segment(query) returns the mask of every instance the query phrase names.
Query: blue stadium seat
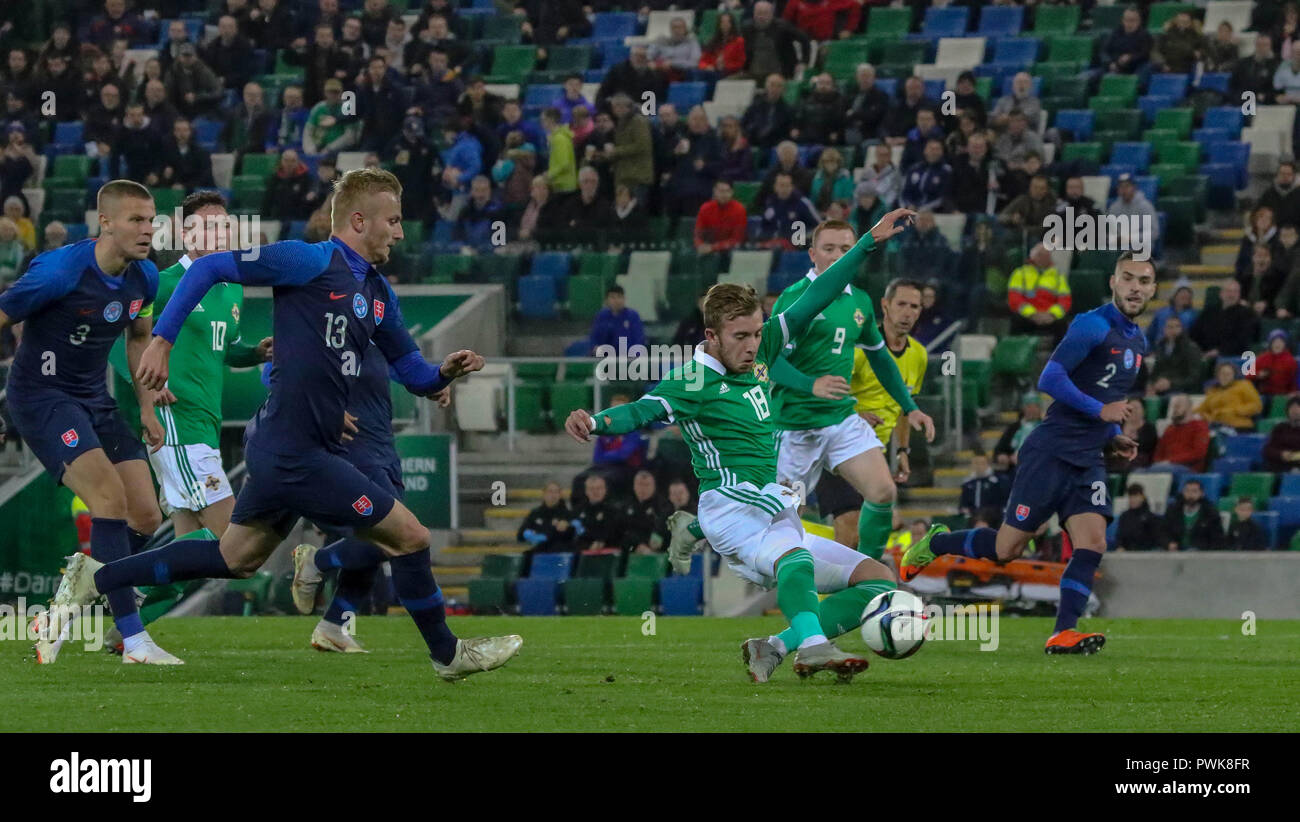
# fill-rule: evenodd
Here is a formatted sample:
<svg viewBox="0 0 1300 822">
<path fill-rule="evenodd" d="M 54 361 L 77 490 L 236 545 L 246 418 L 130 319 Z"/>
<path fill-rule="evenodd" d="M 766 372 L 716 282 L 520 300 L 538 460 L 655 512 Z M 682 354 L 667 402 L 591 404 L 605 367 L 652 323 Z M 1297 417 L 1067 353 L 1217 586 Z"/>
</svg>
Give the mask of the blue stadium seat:
<svg viewBox="0 0 1300 822">
<path fill-rule="evenodd" d="M 529 578 L 548 578 L 560 581 L 568 579 L 572 571 L 573 558 L 571 554 L 565 553 L 543 553 L 534 555 L 529 573 Z"/>
<path fill-rule="evenodd" d="M 1290 472 L 1282 475 L 1280 485 L 1278 492 L 1278 496 L 1291 496 L 1300 497 L 1300 473 Z"/>
<path fill-rule="evenodd" d="M 556 280 L 548 276 L 528 275 L 519 278 L 517 284 L 521 315 L 528 318 L 541 319 L 550 319 L 555 317 L 557 312 L 556 305 L 558 297 L 557 293 Z"/>
<path fill-rule="evenodd" d="M 601 44 L 602 61 L 601 67 L 607 69 L 617 64 L 627 61 L 630 54 L 630 48 L 619 41 L 605 42 Z"/>
<path fill-rule="evenodd" d="M 559 97 L 563 90 L 563 86 L 559 84 L 534 84 L 528 86 L 523 103 L 524 107 L 532 107 L 543 108 L 549 106 Z"/>
<path fill-rule="evenodd" d="M 780 272 L 787 274 L 793 274 L 797 276 L 802 276 L 807 273 L 810 267 L 808 255 L 805 251 L 782 251 L 773 273 Z"/>
<path fill-rule="evenodd" d="M 1228 94 L 1231 75 L 1228 73 L 1204 73 L 1200 78 L 1196 88 L 1203 89 L 1214 90 L 1224 94 Z"/>
<path fill-rule="evenodd" d="M 1109 163 L 1117 165 L 1132 165 L 1140 172 L 1145 172 L 1149 166 L 1151 154 L 1151 144 L 1144 142 L 1115 142 L 1112 147 Z"/>
<path fill-rule="evenodd" d="M 595 14 L 593 22 L 592 39 L 597 40 L 616 40 L 621 43 L 625 37 L 636 35 L 637 25 L 637 14 L 632 12 L 603 12 Z"/>
<path fill-rule="evenodd" d="M 1236 190 L 1240 190 L 1246 187 L 1249 179 L 1248 172 L 1250 145 L 1246 143 L 1228 141 L 1230 142 L 1209 143 L 1208 148 L 1208 162 L 1212 164 L 1221 163 L 1229 163 L 1233 165 L 1237 172 Z"/>
<path fill-rule="evenodd" d="M 1224 480 L 1222 475 L 1215 473 L 1207 473 L 1203 474 L 1187 474 L 1175 475 L 1174 496 L 1180 494 L 1185 483 L 1190 480 L 1195 480 L 1201 483 L 1205 497 L 1213 503 L 1217 503 L 1222 493 Z"/>
<path fill-rule="evenodd" d="M 1269 510 L 1278 512 L 1280 516 L 1280 525 L 1284 527 L 1291 527 L 1300 526 L 1300 496 L 1279 496 L 1269 499 Z"/>
<path fill-rule="evenodd" d="M 933 37 L 962 37 L 966 31 L 969 13 L 969 9 L 962 7 L 952 7 L 936 8 L 932 7 L 927 9 L 921 31 L 925 35 Z"/>
<path fill-rule="evenodd" d="M 216 149 L 218 140 L 224 127 L 223 122 L 202 118 L 196 118 L 193 122 L 196 142 L 202 147 L 210 152 Z"/>
<path fill-rule="evenodd" d="M 1239 176 L 1237 168 L 1232 163 L 1204 163 L 1199 168 L 1199 173 L 1207 177 L 1208 188 L 1207 195 L 1207 204 L 1212 208 L 1221 209 L 1235 207 L 1235 192 L 1238 187 Z"/>
<path fill-rule="evenodd" d="M 1104 176 L 1109 176 L 1111 179 L 1111 193 L 1113 197 L 1116 190 L 1118 178 L 1122 174 L 1131 174 L 1137 176 L 1137 167 L 1131 164 L 1117 163 L 1110 163 L 1100 167 L 1098 174 Z"/>
<path fill-rule="evenodd" d="M 1058 129 L 1070 130 L 1076 142 L 1086 142 L 1092 137 L 1095 120 L 1095 112 L 1088 109 L 1062 109 L 1057 112 L 1055 124 Z"/>
<path fill-rule="evenodd" d="M 54 131 L 52 143 L 55 148 L 64 151 L 74 151 L 79 152 L 84 150 L 84 122 L 76 121 L 56 123 Z"/>
<path fill-rule="evenodd" d="M 1001 96 L 1007 96 L 1012 95 L 1014 79 L 1014 74 L 1003 78 L 1001 86 Z M 1042 93 L 1042 85 L 1043 81 L 1041 77 L 1032 77 L 1032 95 L 1035 97 L 1041 97 Z"/>
<path fill-rule="evenodd" d="M 942 79 L 928 79 L 924 81 L 925 91 L 924 93 L 926 98 L 932 100 L 941 100 L 946 88 L 946 82 Z"/>
<path fill-rule="evenodd" d="M 1229 131 L 1232 139 L 1236 139 L 1240 134 L 1243 123 L 1243 115 L 1239 107 L 1231 106 L 1223 106 L 1207 109 L 1204 116 L 1203 129 L 1224 129 Z"/>
<path fill-rule="evenodd" d="M 784 291 L 788 287 L 798 281 L 806 272 L 780 268 L 769 273 L 767 281 L 767 293 L 773 293 L 778 294 Z M 801 254 L 805 259 L 806 263 L 807 254 Z"/>
<path fill-rule="evenodd" d="M 1157 202 L 1158 183 L 1159 181 L 1156 176 L 1148 175 L 1139 175 L 1134 178 L 1134 183 L 1138 190 L 1142 192 L 1149 202 L 1153 204 Z"/>
<path fill-rule="evenodd" d="M 1028 67 L 1037 61 L 1041 46 L 1041 42 L 1035 38 L 1010 38 L 997 40 L 992 61 L 993 65 L 1002 65 L 1020 67 Z"/>
<path fill-rule="evenodd" d="M 1231 475 L 1237 473 L 1249 472 L 1253 464 L 1254 458 L 1234 456 L 1232 457 L 1223 457 L 1213 460 L 1211 467 L 1212 471 L 1224 475 Z"/>
<path fill-rule="evenodd" d="M 1174 107 L 1177 101 L 1173 98 L 1168 96 L 1159 96 L 1147 95 L 1138 98 L 1138 107 L 1143 113 L 1143 120 L 1146 125 L 1150 125 L 1154 123 L 1157 112 L 1163 109 Z"/>
<path fill-rule="evenodd" d="M 301 240 L 304 238 L 307 225 L 307 221 L 303 220 L 296 220 L 288 223 L 286 228 L 287 234 L 282 234 L 282 239 L 292 239 Z"/>
<path fill-rule="evenodd" d="M 981 12 L 978 33 L 985 36 L 1009 36 L 1019 34 L 1022 29 L 1024 9 L 1020 6 L 985 6 Z"/>
<path fill-rule="evenodd" d="M 546 276 L 558 281 L 567 279 L 572 266 L 572 257 L 568 252 L 556 251 L 536 253 L 532 259 L 530 271 L 531 275 Z"/>
<path fill-rule="evenodd" d="M 899 82 L 897 78 L 878 78 L 876 79 L 875 86 L 878 88 L 892 100 L 897 99 L 898 95 Z"/>
<path fill-rule="evenodd" d="M 702 597 L 702 580 L 691 576 L 670 576 L 659 581 L 660 600 L 663 616 L 696 616 L 701 613 Z"/>
<path fill-rule="evenodd" d="M 583 72 L 583 79 L 584 83 L 602 83 L 608 73 L 609 68 L 592 68 Z"/>
<path fill-rule="evenodd" d="M 1252 517 L 1265 531 L 1267 535 L 1267 548 L 1274 551 L 1282 543 L 1281 538 L 1284 530 L 1288 531 L 1286 539 L 1290 540 L 1290 534 L 1297 530 L 1295 525 L 1283 526 L 1283 513 L 1277 509 L 1267 511 L 1256 511 Z M 1293 503 L 1300 503 L 1300 499 L 1295 499 Z"/>
<path fill-rule="evenodd" d="M 1199 128 L 1193 130 L 1192 135 L 1193 142 L 1204 144 L 1215 142 L 1221 142 L 1236 139 L 1237 135 L 1233 134 L 1230 130 L 1223 128 Z"/>
<path fill-rule="evenodd" d="M 757 239 L 761 234 L 763 229 L 761 216 L 749 216 L 747 220 L 747 239 Z M 755 204 L 755 209 L 761 211 L 765 208 L 764 204 Z"/>
<path fill-rule="evenodd" d="M 83 222 L 73 222 L 66 224 L 67 232 L 67 243 L 74 243 L 88 238 L 89 233 L 89 227 Z"/>
<path fill-rule="evenodd" d="M 1147 90 L 1147 95 L 1156 96 L 1167 96 L 1179 101 L 1186 97 L 1189 77 L 1185 74 L 1153 74 Z"/>
<path fill-rule="evenodd" d="M 707 96 L 707 84 L 703 82 L 679 82 L 671 84 L 668 90 L 667 101 L 675 106 L 684 117 L 692 107 L 703 104 Z"/>
<path fill-rule="evenodd" d="M 1224 457 L 1234 457 L 1247 458 L 1252 461 L 1252 465 L 1261 458 L 1262 452 L 1267 436 L 1262 434 L 1240 434 L 1223 439 Z"/>
<path fill-rule="evenodd" d="M 558 614 L 558 594 L 560 581 L 550 578 L 529 578 L 517 580 L 515 584 L 517 598 L 521 616 L 552 616 Z"/>
</svg>

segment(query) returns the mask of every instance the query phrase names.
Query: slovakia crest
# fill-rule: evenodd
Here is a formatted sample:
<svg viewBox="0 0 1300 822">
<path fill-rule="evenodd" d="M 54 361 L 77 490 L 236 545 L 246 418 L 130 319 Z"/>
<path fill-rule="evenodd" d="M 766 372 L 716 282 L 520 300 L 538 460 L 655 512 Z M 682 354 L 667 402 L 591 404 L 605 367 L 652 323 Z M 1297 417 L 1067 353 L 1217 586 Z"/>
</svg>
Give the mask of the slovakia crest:
<svg viewBox="0 0 1300 822">
<path fill-rule="evenodd" d="M 128 315 L 131 320 L 136 319 L 143 305 L 143 299 L 136 299 L 131 302 L 129 308 Z"/>
<path fill-rule="evenodd" d="M 373 309 L 375 322 L 377 326 L 383 321 L 385 314 L 385 304 L 382 300 L 375 299 L 373 302 Z"/>
<path fill-rule="evenodd" d="M 1127 371 L 1134 367 L 1134 353 L 1132 349 L 1125 348 L 1124 357 L 1124 367 Z"/>
<path fill-rule="evenodd" d="M 1016 519 L 1023 522 L 1028 516 L 1030 512 L 1029 506 L 1023 505 L 1017 505 L 1015 512 Z"/>
<path fill-rule="evenodd" d="M 113 301 L 106 306 L 103 313 L 104 318 L 108 323 L 116 322 L 121 316 L 123 307 L 121 302 Z"/>
<path fill-rule="evenodd" d="M 352 506 L 361 516 L 369 516 L 373 511 L 373 505 L 366 495 L 363 495 L 355 501 Z"/>
<path fill-rule="evenodd" d="M 74 428 L 64 432 L 61 436 L 61 438 L 65 445 L 69 447 L 74 447 L 78 445 L 79 441 L 79 435 Z"/>
<path fill-rule="evenodd" d="M 353 306 L 354 312 L 357 318 L 363 318 L 367 316 L 368 312 L 368 308 L 367 301 L 361 293 L 354 294 Z"/>
</svg>

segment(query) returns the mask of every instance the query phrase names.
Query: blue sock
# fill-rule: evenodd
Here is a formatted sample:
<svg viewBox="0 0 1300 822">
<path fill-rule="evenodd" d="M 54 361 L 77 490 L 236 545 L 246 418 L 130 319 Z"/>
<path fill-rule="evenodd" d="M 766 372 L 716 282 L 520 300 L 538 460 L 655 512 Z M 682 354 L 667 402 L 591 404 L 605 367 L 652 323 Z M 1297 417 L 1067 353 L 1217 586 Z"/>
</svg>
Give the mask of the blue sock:
<svg viewBox="0 0 1300 822">
<path fill-rule="evenodd" d="M 336 590 L 324 614 L 325 621 L 341 626 L 345 622 L 344 613 L 351 612 L 355 618 L 358 605 L 372 590 L 377 571 L 376 567 L 357 570 L 345 569 L 340 571 Z"/>
<path fill-rule="evenodd" d="M 1060 581 L 1060 595 L 1057 618 L 1054 633 L 1075 628 L 1086 607 L 1091 591 L 1093 579 L 1102 557 L 1102 553 L 1096 550 L 1075 548 Z"/>
<path fill-rule="evenodd" d="M 318 571 L 325 572 L 333 569 L 350 570 L 374 569 L 389 557 L 379 548 L 371 543 L 355 538 L 344 538 L 324 547 L 317 551 L 314 561 Z"/>
<path fill-rule="evenodd" d="M 931 539 L 930 550 L 936 555 L 953 554 L 996 561 L 996 530 L 986 527 L 938 534 Z"/>
<path fill-rule="evenodd" d="M 399 601 L 408 612 L 426 641 L 432 658 L 441 664 L 449 664 L 455 656 L 457 638 L 446 625 L 443 596 L 432 575 L 428 548 L 413 553 L 392 557 L 389 561 L 393 584 Z"/>
<path fill-rule="evenodd" d="M 128 539 L 130 546 L 130 554 L 134 555 L 143 551 L 147 542 L 151 539 L 151 535 L 142 533 L 128 527 Z"/>
<path fill-rule="evenodd" d="M 159 548 L 112 562 L 99 569 L 94 576 L 97 590 L 107 593 L 136 586 L 160 585 L 183 580 L 234 577 L 220 553 L 219 540 L 187 540 L 168 544 Z"/>
<path fill-rule="evenodd" d="M 130 535 L 134 533 L 128 527 L 126 522 L 120 519 L 92 518 L 90 546 L 92 558 L 107 564 L 130 556 L 131 550 Z M 137 608 L 134 591 L 129 587 L 106 591 L 115 626 L 124 638 L 135 636 L 144 630 Z"/>
</svg>

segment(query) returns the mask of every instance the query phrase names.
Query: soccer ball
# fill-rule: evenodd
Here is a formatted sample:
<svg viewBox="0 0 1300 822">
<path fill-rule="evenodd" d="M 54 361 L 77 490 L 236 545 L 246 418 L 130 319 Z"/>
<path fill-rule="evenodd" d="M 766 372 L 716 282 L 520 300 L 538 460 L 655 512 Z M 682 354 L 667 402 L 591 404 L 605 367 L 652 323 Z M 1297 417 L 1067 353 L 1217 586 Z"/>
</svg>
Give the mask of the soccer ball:
<svg viewBox="0 0 1300 822">
<path fill-rule="evenodd" d="M 866 645 L 876 654 L 889 659 L 903 659 L 915 653 L 923 644 L 928 624 L 923 601 L 914 594 L 901 590 L 892 590 L 881 594 L 872 599 L 864 609 L 861 633 Z"/>
</svg>

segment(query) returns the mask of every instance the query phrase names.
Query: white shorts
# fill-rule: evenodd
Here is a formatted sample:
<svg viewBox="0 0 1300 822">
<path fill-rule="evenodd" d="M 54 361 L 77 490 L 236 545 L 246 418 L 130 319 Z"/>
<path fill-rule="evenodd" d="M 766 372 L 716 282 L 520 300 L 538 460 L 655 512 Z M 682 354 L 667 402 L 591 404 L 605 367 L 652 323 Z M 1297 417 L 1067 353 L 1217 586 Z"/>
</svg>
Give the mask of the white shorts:
<svg viewBox="0 0 1300 822">
<path fill-rule="evenodd" d="M 163 501 L 172 509 L 199 511 L 219 501 L 232 496 L 230 483 L 223 469 L 219 451 L 205 444 L 179 446 L 165 445 L 157 452 L 150 454 L 150 460 L 161 486 Z"/>
<path fill-rule="evenodd" d="M 712 548 L 726 560 L 731 570 L 743 579 L 766 588 L 775 586 L 775 563 L 781 556 L 798 547 L 806 547 L 813 556 L 815 582 L 820 593 L 832 593 L 847 587 L 852 571 L 866 558 L 862 553 L 827 539 L 806 533 L 797 513 L 800 498 L 789 488 L 772 482 L 760 489 L 750 482 L 709 490 L 701 495 L 698 511 L 700 527 Z"/>
<path fill-rule="evenodd" d="M 831 471 L 851 458 L 875 448 L 882 448 L 882 443 L 868 423 L 855 412 L 839 423 L 822 428 L 798 430 L 777 430 L 778 461 L 777 472 L 779 482 L 786 483 L 797 489 L 802 488 L 804 498 L 812 494 L 824 471 Z"/>
</svg>

